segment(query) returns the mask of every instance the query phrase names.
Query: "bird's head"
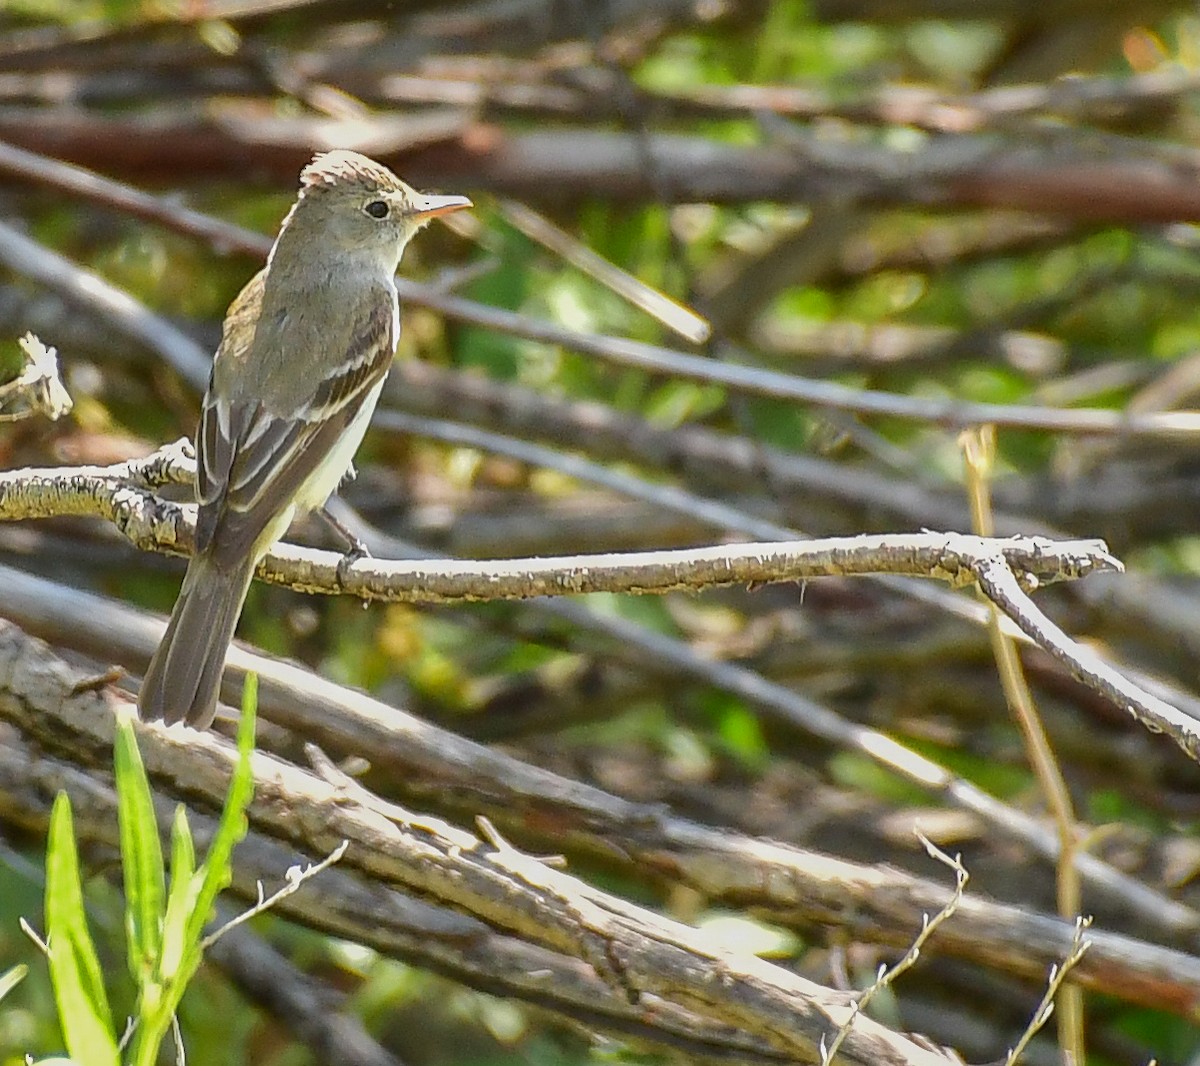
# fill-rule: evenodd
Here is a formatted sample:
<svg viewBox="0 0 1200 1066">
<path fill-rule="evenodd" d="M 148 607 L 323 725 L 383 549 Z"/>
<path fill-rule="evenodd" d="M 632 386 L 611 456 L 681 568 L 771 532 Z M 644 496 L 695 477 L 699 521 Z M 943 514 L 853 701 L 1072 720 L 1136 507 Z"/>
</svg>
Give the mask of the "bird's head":
<svg viewBox="0 0 1200 1066">
<path fill-rule="evenodd" d="M 301 173 L 301 191 L 297 202 L 283 223 L 283 231 L 302 231 L 306 242 L 328 242 L 339 250 L 377 256 L 394 272 L 409 240 L 433 218 L 473 206 L 466 196 L 420 194 L 386 167 L 352 150 L 334 150 L 317 155 Z"/>
</svg>

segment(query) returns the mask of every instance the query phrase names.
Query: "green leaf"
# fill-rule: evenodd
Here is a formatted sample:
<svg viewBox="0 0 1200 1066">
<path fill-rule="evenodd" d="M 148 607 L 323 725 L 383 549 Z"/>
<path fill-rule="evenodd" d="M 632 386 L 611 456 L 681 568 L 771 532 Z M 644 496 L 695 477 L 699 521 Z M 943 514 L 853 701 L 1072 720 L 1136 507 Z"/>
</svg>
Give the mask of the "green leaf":
<svg viewBox="0 0 1200 1066">
<path fill-rule="evenodd" d="M 119 1054 L 103 983 L 102 969 L 87 927 L 70 803 L 65 793 L 60 792 L 53 806 L 49 835 L 45 908 L 50 972 L 61 1024 L 70 1056 L 83 1066 L 119 1066 Z"/>
<path fill-rule="evenodd" d="M 203 933 L 214 907 L 217 895 L 232 881 L 231 851 L 245 834 L 247 825 L 245 811 L 253 795 L 253 772 L 250 759 L 254 749 L 257 675 L 249 674 L 244 684 L 243 707 L 237 738 L 239 758 L 234 768 L 222 816 L 203 863 L 191 878 L 177 889 L 173 881 L 165 927 L 162 971 L 167 991 L 164 1003 L 174 1012 L 188 980 L 200 964 Z M 173 842 L 173 858 L 187 864 L 193 862 L 189 833 L 186 844 L 177 838 Z"/>
<path fill-rule="evenodd" d="M 25 978 L 29 968 L 23 964 L 19 964 L 8 970 L 0 976 L 0 1001 Z"/>
<path fill-rule="evenodd" d="M 178 804 L 172 826 L 171 869 L 171 889 L 174 893 L 177 883 L 181 888 L 190 881 L 195 871 L 195 857 L 193 840 L 187 818 L 186 809 L 183 804 Z"/>
<path fill-rule="evenodd" d="M 171 855 L 172 875 L 162 928 L 161 955 L 152 981 L 143 986 L 139 1004 L 138 1026 L 134 1032 L 131 1061 L 137 1066 L 151 1066 L 188 983 L 201 963 L 203 933 L 220 891 L 232 881 L 231 854 L 246 832 L 245 811 L 253 794 L 253 774 L 251 758 L 254 748 L 257 676 L 248 674 L 244 687 L 243 712 L 238 734 L 238 760 L 235 764 L 222 816 L 203 864 L 193 872 L 195 857 L 191 834 L 183 808 L 178 808 L 173 822 Z"/>
<path fill-rule="evenodd" d="M 243 691 L 242 713 L 237 734 L 238 760 L 234 768 L 221 819 L 202 866 L 204 880 L 197 907 L 191 918 L 195 941 L 199 943 L 204 925 L 208 920 L 218 895 L 232 880 L 231 854 L 236 844 L 244 837 L 247 827 L 245 812 L 253 795 L 254 780 L 251 759 L 254 749 L 258 678 L 252 673 L 246 676 Z"/>
<path fill-rule="evenodd" d="M 724 705 L 719 712 L 718 734 L 730 752 L 740 759 L 749 768 L 761 772 L 766 770 L 770 762 L 770 747 L 763 734 L 762 726 L 758 716 L 747 708 L 742 702 L 725 696 L 720 702 Z"/>
<path fill-rule="evenodd" d="M 198 949 L 197 941 L 189 939 L 190 917 L 194 910 L 203 882 L 203 874 L 196 875 L 194 845 L 184 805 L 178 805 L 172 827 L 171 880 L 164 924 L 162 951 L 159 972 L 163 983 L 171 983 L 183 972 L 192 972 L 199 963 L 190 959 L 190 955 Z"/>
<path fill-rule="evenodd" d="M 123 716 L 118 724 L 115 742 L 114 759 L 126 908 L 125 918 L 129 966 L 134 979 L 140 986 L 154 969 L 161 951 L 165 890 L 162 853 L 151 791 L 134 733 L 131 719 Z"/>
</svg>

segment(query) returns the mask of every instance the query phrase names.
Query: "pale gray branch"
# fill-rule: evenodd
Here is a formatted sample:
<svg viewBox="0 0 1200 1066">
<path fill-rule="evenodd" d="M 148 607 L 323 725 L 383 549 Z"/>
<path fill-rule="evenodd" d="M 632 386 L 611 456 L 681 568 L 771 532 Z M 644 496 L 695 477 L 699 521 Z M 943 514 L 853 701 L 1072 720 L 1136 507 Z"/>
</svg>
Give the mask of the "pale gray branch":
<svg viewBox="0 0 1200 1066">
<path fill-rule="evenodd" d="M 483 811 L 519 839 L 558 848 L 566 846 L 610 863 L 620 856 L 630 877 L 669 876 L 694 888 L 707 898 L 755 908 L 786 925 L 798 920 L 904 930 L 888 942 L 908 943 L 923 911 L 939 910 L 945 894 L 893 870 L 879 872 L 785 845 L 718 831 L 674 816 L 656 805 L 630 802 L 438 728 L 397 707 L 336 684 L 297 665 L 257 655 L 236 644 L 230 649 L 223 690 L 225 700 L 237 704 L 246 671 L 258 674 L 260 715 L 339 757 L 363 757 L 406 803 L 431 804 L 471 819 Z M 1057 856 L 1058 836 L 1036 817 L 1013 807 L 902 744 L 733 663 L 712 660 L 682 642 L 612 618 L 605 631 L 630 649 L 635 661 L 670 676 L 690 676 L 743 698 L 760 712 L 889 768 L 916 786 L 978 817 L 993 831 L 1052 861 Z M 144 665 L 161 636 L 162 622 L 118 602 L 0 566 L 1 612 L 36 634 L 102 659 Z M 1200 918 L 1193 909 L 1081 850 L 1074 860 L 1097 904 L 1138 916 L 1148 934 L 1169 944 L 1200 944 Z M 1020 908 L 1009 908 L 959 934 L 953 923 L 939 934 L 939 944 L 957 954 L 999 960 L 1023 973 L 1030 956 L 1048 965 L 1063 953 L 1071 935 L 1053 918 L 1022 921 Z M 1147 959 L 1145 951 L 1116 946 L 1094 975 L 1108 991 L 1150 996 L 1167 1007 L 1182 1000 L 1158 994 L 1167 979 L 1200 989 L 1200 975 L 1186 956 Z M 1193 1002 L 1200 994 L 1190 990 L 1183 998 Z M 1016 930 L 1026 929 L 1014 951 Z M 580 606 L 553 600 L 551 607 Z"/>
<path fill-rule="evenodd" d="M 256 830 L 313 856 L 331 852 L 343 839 L 351 842 L 341 866 L 362 872 L 381 884 L 436 900 L 483 922 L 488 927 L 587 963 L 611 991 L 635 1004 L 649 997 L 679 1006 L 714 1024 L 741 1028 L 763 1039 L 772 1050 L 801 1062 L 813 1062 L 822 1039 L 829 1040 L 853 1013 L 850 998 L 746 953 L 715 947 L 704 933 L 610 895 L 507 845 L 499 847 L 448 823 L 416 815 L 402 821 L 386 816 L 305 770 L 261 753 L 254 756 L 255 794 L 248 816 Z M 48 653 L 28 655 L 28 638 L 8 624 L 0 628 L 0 714 L 19 729 L 79 758 L 103 765 L 110 761 L 116 713 L 134 714 L 128 699 L 113 691 L 84 692 L 52 702 L 45 698 L 46 679 L 57 677 L 62 687 L 71 686 L 69 667 Z M 150 776 L 180 796 L 203 797 L 219 805 L 237 757 L 236 749 L 220 735 L 135 722 L 141 753 Z M 951 1053 L 936 1051 L 860 1016 L 841 1047 L 845 1062 L 876 1066 L 941 1066 L 958 1061 Z"/>
<path fill-rule="evenodd" d="M 1030 582 L 1043 584 L 1122 568 L 1099 541 L 1051 541 L 1044 538 L 987 539 L 957 534 L 922 533 L 724 545 L 692 549 L 508 560 L 389 561 L 366 558 L 348 564 L 336 553 L 279 543 L 260 565 L 259 577 L 303 591 L 350 594 L 366 599 L 427 603 L 513 599 L 594 592 L 659 593 L 726 585 L 805 580 L 822 576 L 901 574 L 936 578 L 957 586 L 973 582 L 973 570 L 982 560 L 999 559 Z M 0 520 L 93 514 L 113 522 L 138 548 L 186 552 L 192 540 L 194 509 L 159 499 L 144 487 L 150 478 L 185 482 L 193 467 L 184 442 L 178 442 L 168 451 L 108 468 L 25 469 L 0 474 Z"/>
</svg>

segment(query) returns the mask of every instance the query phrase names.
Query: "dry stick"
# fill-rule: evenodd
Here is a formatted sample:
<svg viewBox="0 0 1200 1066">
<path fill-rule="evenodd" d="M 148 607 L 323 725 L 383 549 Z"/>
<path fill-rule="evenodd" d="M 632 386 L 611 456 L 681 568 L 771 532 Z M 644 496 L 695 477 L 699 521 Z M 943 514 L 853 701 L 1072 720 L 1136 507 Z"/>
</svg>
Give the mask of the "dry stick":
<svg viewBox="0 0 1200 1066">
<path fill-rule="evenodd" d="M 1187 724 L 1177 720 L 1183 717 L 1172 708 L 1161 701 L 1155 701 L 1150 697 L 1151 702 L 1139 701 L 1129 701 L 1128 696 L 1126 698 L 1126 706 L 1133 708 L 1137 708 L 1150 719 L 1167 719 L 1171 720 L 1171 728 L 1172 734 L 1178 739 L 1187 733 Z M 632 351 L 641 351 L 642 348 L 646 348 L 653 352 L 663 353 L 669 357 L 687 360 L 691 359 L 677 353 L 672 353 L 666 349 L 657 349 L 652 346 L 640 346 L 634 345 L 634 342 L 624 341 L 613 341 L 613 344 L 622 351 L 629 351 L 632 344 Z M 72 269 L 72 264 L 68 264 L 65 260 L 55 256 L 51 253 L 45 251 L 38 249 L 44 256 L 48 256 L 54 260 L 52 264 L 57 270 L 68 269 Z M 522 321 L 523 316 L 515 316 L 508 312 L 503 312 L 500 316 L 500 322 L 508 324 L 510 328 L 514 328 L 516 323 Z M 467 307 L 459 306 L 463 304 L 469 304 L 469 301 L 459 301 L 455 300 L 452 304 L 465 316 L 474 310 L 476 305 L 471 305 Z M 194 381 L 203 381 L 207 371 L 198 377 L 194 365 L 189 373 L 186 366 L 181 366 L 181 370 Z M 575 336 L 577 341 L 579 335 L 572 335 L 570 331 L 560 330 L 556 328 L 550 328 L 550 334 L 545 335 L 545 339 L 550 339 L 551 335 L 570 337 Z M 940 767 L 936 767 L 936 773 L 932 776 L 931 780 L 939 780 L 943 777 L 947 777 L 946 772 Z M 894 745 L 894 747 L 899 749 L 901 753 L 905 753 L 898 760 L 894 760 L 898 766 L 905 762 L 908 753 L 899 745 Z M 426 298 L 424 302 L 431 306 L 436 306 L 447 298 L 435 297 L 431 300 Z M 1026 833 L 1032 831 L 1032 837 L 1042 837 L 1036 826 L 1026 826 Z M 4 229 L 0 228 L 0 257 L 5 247 L 4 237 L 5 235 Z M 782 378 L 786 382 L 796 383 L 800 380 L 778 375 L 772 377 Z M 990 408 L 997 407 L 994 405 L 967 405 L 968 408 L 978 409 L 979 407 Z M 1042 846 L 1039 850 L 1040 854 L 1054 854 L 1054 848 L 1049 852 Z M 80 295 L 85 294 L 87 288 L 77 289 Z M 1112 412 L 1092 412 L 1095 414 L 1110 415 Z M 108 306 L 113 301 L 107 300 L 102 301 L 104 306 Z M 894 742 L 887 741 L 887 738 L 881 738 L 888 743 L 883 747 L 887 750 L 887 744 L 894 744 Z M 1134 687 L 1126 682 L 1126 689 L 1131 689 L 1135 691 Z M 427 297 L 427 294 L 421 293 L 418 288 L 418 293 L 419 297 Z M 699 363 L 704 364 L 704 360 L 690 360 L 694 363 Z M 1078 414 L 1078 412 L 1061 412 L 1057 414 Z M 408 286 L 403 286 L 409 294 L 413 292 Z M 54 281 L 62 282 L 61 277 L 54 277 Z M 592 339 L 592 342 L 604 341 L 606 339 Z M 31 242 L 22 238 L 25 245 L 31 244 Z M 179 360 L 181 364 L 186 364 L 188 360 Z M 829 714 L 822 708 L 817 708 L 825 714 Z M 494 318 L 490 318 L 490 323 L 494 325 Z M 759 679 L 764 684 L 769 684 L 763 679 Z M 1099 864 L 1100 870 L 1104 869 L 1103 864 Z M 401 285 L 401 280 L 397 280 L 397 286 Z M 954 408 L 960 411 L 965 408 L 960 407 Z M 998 411 L 1004 412 L 1004 408 L 998 408 Z M 1160 707 L 1154 706 L 1154 703 L 1159 703 Z M 545 329 L 545 323 L 540 326 Z M 1045 844 L 1044 837 L 1041 843 Z M 801 701 L 803 706 L 806 701 Z M 952 790 L 949 795 L 954 795 Z M 124 323 L 124 317 L 120 320 Z M 944 405 L 938 405 L 938 407 L 944 407 Z M 10 241 L 10 248 L 13 246 Z M 1094 875 L 1100 872 L 1093 872 Z M 1183 747 L 1188 747 L 1185 743 Z M 980 795 L 985 795 L 985 793 L 980 793 Z M 1091 861 L 1089 856 L 1087 861 Z M 178 336 L 175 341 L 178 342 Z M 930 766 L 936 766 L 931 763 Z M 131 299 L 126 297 L 125 300 Z M 20 234 L 16 234 L 19 238 Z M 121 294 L 123 298 L 125 294 Z M 706 366 L 713 366 L 709 364 Z"/>
<path fill-rule="evenodd" d="M 691 343 L 699 345 L 708 339 L 712 331 L 708 322 L 700 315 L 614 264 L 548 220 L 540 213 L 517 201 L 502 198 L 498 206 L 503 217 L 523 234 L 556 254 L 579 270 L 605 286 Z"/>
<path fill-rule="evenodd" d="M 1054 1001 L 1071 969 L 1084 957 L 1090 946 L 1090 941 L 1084 938 L 1084 933 L 1090 926 L 1090 919 L 1081 918 L 1076 920 L 1076 929 L 1071 951 L 1062 962 L 1051 967 L 1048 976 L 1047 986 L 1043 997 L 1018 1041 L 1009 1051 L 1004 1061 L 1004 1066 L 1015 1066 L 1028 1044 L 1049 1018 L 1054 1008 Z"/>
<path fill-rule="evenodd" d="M 1121 568 L 1097 541 L 1051 541 L 1044 538 L 1012 538 L 988 542 L 956 534 L 899 534 L 741 544 L 650 552 L 476 562 L 461 559 L 433 565 L 382 559 L 364 559 L 337 567 L 335 554 L 279 543 L 259 574 L 265 579 L 313 591 L 410 602 L 444 602 L 465 599 L 515 599 L 589 591 L 651 591 L 838 575 L 917 574 L 967 584 L 975 558 L 997 551 L 1021 571 L 1045 583 Z M 0 473 L 0 521 L 69 515 L 98 515 L 112 521 L 133 544 L 146 549 L 186 552 L 192 536 L 192 509 L 157 498 L 150 490 L 169 483 L 188 484 L 195 474 L 189 443 L 183 439 L 147 457 L 104 467 L 30 468 Z M 729 518 L 714 501 L 696 501 L 708 504 L 715 523 Z M 765 524 L 758 532 L 787 534 L 787 530 Z M 751 532 L 756 525 L 739 516 Z"/>
<path fill-rule="evenodd" d="M 101 312 L 111 324 L 159 350 L 177 370 L 198 388 L 202 388 L 207 378 L 208 357 L 201 349 L 167 323 L 147 311 L 125 294 L 59 256 L 41 248 L 14 231 L 8 231 L 14 240 L 5 241 L 6 228 L 0 223 L 0 260 L 8 253 L 9 262 L 24 268 L 34 276 Z M 937 604 L 945 610 L 952 602 L 942 598 Z M 915 594 L 928 597 L 928 592 Z M 910 588 L 905 594 L 914 595 Z"/>
<path fill-rule="evenodd" d="M 655 805 L 634 803 L 528 764 L 422 721 L 397 708 L 335 684 L 300 667 L 252 654 L 236 644 L 231 650 L 224 688 L 225 699 L 237 703 L 239 677 L 251 670 L 260 677 L 260 714 L 342 756 L 363 756 L 412 803 L 432 802 L 470 818 L 485 810 L 512 832 L 618 863 L 630 876 L 686 883 L 708 898 L 753 908 L 789 926 L 797 920 L 851 927 L 862 935 L 875 937 L 880 926 L 889 932 L 889 942 L 906 942 L 922 911 L 934 912 L 944 907 L 945 895 L 920 879 L 689 822 Z M 47 639 L 107 660 L 115 654 L 134 663 L 146 662 L 161 636 L 162 622 L 118 602 L 0 566 L 3 614 Z M 958 912 L 964 935 L 950 927 L 941 934 L 941 947 L 1030 976 L 1030 966 L 1047 966 L 1067 950 L 1071 936 L 1060 921 L 1002 904 L 966 899 Z M 1200 1003 L 1200 970 L 1191 955 L 1099 932 L 1093 971 L 1086 967 L 1083 977 L 1100 990 L 1190 1015 Z M 1197 943 L 1198 921 L 1191 910 L 1135 884 L 1133 895 L 1123 891 L 1119 874 L 1114 898 L 1165 942 Z M 1027 817 L 1012 811 L 1012 818 L 1042 833 L 1051 849 L 1054 840 Z M 649 667 L 657 664 L 656 646 L 637 653 Z M 814 706 L 797 698 L 789 709 L 799 714 Z M 867 737 L 878 734 L 842 723 L 842 728 Z M 546 608 L 576 608 L 576 604 L 554 602 Z M 664 638 L 668 652 L 679 644 Z M 972 794 L 966 783 L 958 795 Z"/>
<path fill-rule="evenodd" d="M 259 915 L 275 908 L 283 900 L 299 891 L 306 882 L 319 875 L 341 860 L 349 846 L 349 842 L 343 839 L 326 857 L 315 863 L 309 863 L 302 867 L 297 864 L 290 866 L 285 873 L 285 884 L 268 896 L 261 880 L 257 883 L 257 894 L 254 904 L 247 909 L 236 914 L 223 917 L 221 925 L 206 936 L 200 943 L 200 950 L 206 951 L 237 927 L 244 924 Z"/>
<path fill-rule="evenodd" d="M 989 632 L 1006 701 L 1021 730 L 1029 758 L 1051 810 L 1058 833 L 1060 852 L 1056 865 L 1057 899 L 1060 916 L 1068 920 L 1081 918 L 1081 887 L 1074 859 L 1079 846 L 1076 819 L 1069 792 L 1023 672 L 1016 646 L 1000 631 L 1000 610 L 991 604 Z M 964 453 L 973 526 L 978 535 L 985 536 L 995 532 L 989 490 L 995 455 L 995 428 L 988 426 L 965 432 L 960 440 Z M 1084 1038 L 1084 1004 L 1082 991 L 1075 983 L 1063 986 L 1058 1003 L 1058 1038 L 1068 1066 L 1083 1066 L 1086 1061 Z"/>
<path fill-rule="evenodd" d="M 279 545 L 260 567 L 260 575 L 311 591 L 342 591 L 430 602 L 442 598 L 524 596 L 597 588 L 600 572 L 621 583 L 607 587 L 631 590 L 629 563 L 639 559 L 621 556 L 566 560 L 517 560 L 480 565 L 455 561 L 438 565 L 361 560 L 347 567 L 337 554 Z M 1054 860 L 1059 849 L 1036 821 L 1017 812 L 884 735 L 849 724 L 831 712 L 741 667 L 709 661 L 686 645 L 616 619 L 597 619 L 594 624 L 644 655 L 657 670 L 670 663 L 757 703 L 760 707 L 837 744 L 852 747 L 1024 839 L 1041 854 Z M 786 560 L 786 573 L 794 577 L 807 562 L 813 574 L 864 572 L 879 565 L 963 580 L 986 565 L 986 559 L 970 559 L 982 549 L 974 538 L 879 538 L 803 543 L 782 549 L 776 544 L 705 549 L 688 553 L 642 553 L 631 587 L 643 590 L 651 579 L 675 588 L 686 576 L 676 564 L 684 560 L 710 565 L 710 576 L 736 581 L 761 580 L 780 571 L 764 564 L 764 559 Z M 125 488 L 114 516 L 131 539 L 141 534 L 147 547 L 176 536 L 187 521 L 181 508 Z M 40 501 L 42 514 L 78 489 L 78 507 L 86 514 L 98 498 L 95 483 L 49 476 L 29 482 L 11 474 L 1 482 L 19 507 L 23 493 Z M 1200 747 L 1194 722 L 1125 682 L 1127 691 L 1138 694 L 1136 707 L 1170 733 L 1187 750 Z M 1079 861 L 1088 874 L 1121 895 L 1143 892 L 1142 905 L 1164 906 L 1162 897 L 1085 854 Z M 1095 545 L 1085 545 L 1081 557 L 1071 552 L 1049 572 L 1065 575 L 1096 564 Z M 1045 548 L 1039 546 L 1023 564 L 1013 542 L 1004 541 L 998 546 L 1012 554 L 1014 563 L 1033 571 L 1045 565 Z M 1026 598 L 1020 607 L 1026 616 L 1039 613 Z M 740 552 L 739 568 L 734 577 L 728 560 Z M 1017 581 L 1003 560 L 1000 565 L 1019 593 Z M 1070 655 L 1055 655 L 1070 666 Z"/>
<path fill-rule="evenodd" d="M 1094 572 L 1119 571 L 1121 566 L 1098 541 L 1053 542 L 1042 538 L 986 539 L 958 534 L 879 534 L 795 541 L 726 544 L 700 548 L 517 559 L 417 561 L 365 558 L 348 562 L 338 553 L 279 543 L 264 560 L 259 577 L 305 591 L 411 603 L 438 603 L 516 599 L 594 592 L 654 593 L 726 585 L 805 580 L 821 576 L 863 576 L 883 572 L 933 577 L 957 585 L 970 584 L 976 562 L 996 555 L 1031 579 L 1045 583 L 1076 579 Z M 193 535 L 194 509 L 163 500 L 125 480 L 130 470 L 146 469 L 143 479 L 158 476 L 168 458 L 158 452 L 147 460 L 126 461 L 113 468 L 50 468 L 0 472 L 0 521 L 96 513 L 114 522 L 136 546 L 153 550 L 187 551 Z M 176 460 L 185 452 L 181 441 L 165 454 Z M 177 473 L 194 469 L 191 461 L 178 461 Z"/>
<path fill-rule="evenodd" d="M 1171 724 L 1156 721 L 1157 714 L 1148 719 L 1142 717 L 1140 690 L 1103 660 L 1099 654 L 1069 637 L 1057 625 L 1034 607 L 1007 566 L 998 567 L 985 559 L 975 573 L 982 591 L 995 603 L 1029 636 L 1040 644 L 1045 639 L 1051 642 L 1044 645 L 1058 661 L 1074 663 L 1069 669 L 1082 681 L 1134 716 L 1151 732 L 1167 732 L 1174 736 L 1194 759 L 1200 754 L 1199 722 L 1172 709 L 1167 717 L 1172 720 Z"/>
<path fill-rule="evenodd" d="M 880 992 L 889 987 L 918 961 L 922 950 L 934 933 L 952 917 L 961 903 L 970 876 L 959 855 L 951 857 L 936 846 L 918 830 L 917 836 L 928 854 L 951 869 L 955 875 L 955 889 L 945 905 L 932 917 L 927 913 L 923 916 L 921 929 L 901 959 L 891 967 L 881 963 L 875 980 L 854 1002 L 854 1011 L 850 1019 L 843 1025 L 830 1043 L 821 1047 L 821 1066 L 831 1066 L 844 1040 L 851 1030 L 853 1018 L 862 1013 Z"/>
<path fill-rule="evenodd" d="M 804 531 L 759 518 L 727 504 L 702 497 L 672 485 L 652 483 L 585 458 L 468 425 L 385 409 L 376 413 L 373 423 L 379 427 L 505 455 L 526 463 L 552 469 L 705 522 L 725 531 L 767 540 L 801 540 L 808 536 Z M 872 583 L 978 626 L 988 625 L 990 617 L 986 606 L 915 578 L 874 573 Z M 1151 678 L 1139 677 L 1136 682 L 1168 704 L 1183 693 L 1156 691 Z M 1030 644 L 1029 638 L 1003 615 L 1000 621 L 1005 635 Z M 576 605 L 576 624 L 586 626 L 584 619 L 590 615 L 586 608 Z M 404 366 L 400 373 L 412 372 L 413 366 Z M 349 522 L 362 521 L 355 515 L 350 515 Z M 1131 669 L 1123 663 L 1122 669 L 1129 673 Z M 797 457 L 803 465 L 808 457 Z"/>
<path fill-rule="evenodd" d="M 615 990 L 638 1000 L 659 998 L 688 1007 L 712 1020 L 760 1034 L 776 1051 L 809 1061 L 822 1036 L 836 1030 L 852 1011 L 846 997 L 750 954 L 714 948 L 704 933 L 608 894 L 512 848 L 491 849 L 476 836 L 436 819 L 414 817 L 402 823 L 381 816 L 305 770 L 261 754 L 255 756 L 255 794 L 247 815 L 254 826 L 311 854 L 326 854 L 344 839 L 351 842 L 342 863 L 382 882 L 454 906 L 496 928 L 587 962 Z M 102 762 L 110 758 L 115 712 L 131 713 L 111 692 L 87 694 L 58 711 L 49 730 L 21 693 L 42 686 L 44 673 L 61 671 L 63 664 L 18 651 L 28 639 L 7 624 L 0 627 L 0 659 L 15 697 L 0 701 L 0 712 L 21 730 L 57 736 L 59 745 Z M 158 724 L 136 723 L 139 746 L 150 777 L 168 781 L 184 795 L 219 795 L 238 755 L 231 742 L 214 734 L 169 729 Z M 843 1048 L 848 1063 L 938 1066 L 951 1060 L 860 1016 Z"/>
<path fill-rule="evenodd" d="M 642 370 L 723 385 L 755 395 L 863 414 L 897 417 L 957 429 L 980 423 L 1070 433 L 1191 439 L 1200 433 L 1200 414 L 1185 412 L 1130 414 L 1105 409 L 1058 409 L 1029 406 L 943 401 L 859 389 L 733 363 L 717 362 L 666 348 L 625 339 L 577 332 L 525 315 L 439 292 L 406 278 L 395 279 L 401 297 L 474 325 L 555 345 Z M 205 227 L 198 212 L 189 212 L 176 223 L 172 205 L 119 183 L 89 175 L 87 181 L 69 182 L 57 163 L 36 179 L 111 206 L 140 205 L 143 216 L 230 247 L 236 228 L 227 224 Z M 62 290 L 68 263 L 6 226 L 0 228 L 0 260 L 15 271 Z M 207 381 L 207 365 L 201 375 L 188 359 L 172 354 L 174 343 L 156 344 L 144 315 L 131 317 L 138 339 L 164 354 L 192 383 Z M 237 248 L 264 254 L 271 242 L 258 234 L 243 230 Z M 35 153 L 23 152 L 18 160 L 23 174 L 31 176 L 31 160 L 41 160 Z M 127 320 L 129 297 L 123 295 L 114 307 L 120 323 Z M 77 300 L 88 295 L 78 284 L 64 287 Z M 0 169 L 7 169 L 4 154 L 0 153 Z M 109 307 L 114 301 L 105 298 L 97 302 Z"/>
</svg>

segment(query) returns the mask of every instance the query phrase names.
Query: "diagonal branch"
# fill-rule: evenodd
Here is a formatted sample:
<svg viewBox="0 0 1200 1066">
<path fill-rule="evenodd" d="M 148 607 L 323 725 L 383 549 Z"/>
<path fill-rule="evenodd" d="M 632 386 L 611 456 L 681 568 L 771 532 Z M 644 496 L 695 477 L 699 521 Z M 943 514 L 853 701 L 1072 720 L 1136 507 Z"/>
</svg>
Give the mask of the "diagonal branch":
<svg viewBox="0 0 1200 1066">
<path fill-rule="evenodd" d="M 230 651 L 224 686 L 225 699 L 236 703 L 245 671 L 258 674 L 260 715 L 339 757 L 363 757 L 389 793 L 469 819 L 484 811 L 508 832 L 537 845 L 573 849 L 610 864 L 619 856 L 629 877 L 682 881 L 706 897 L 756 909 L 787 925 L 797 921 L 799 899 L 816 907 L 807 917 L 824 924 L 893 928 L 914 929 L 922 912 L 940 909 L 942 897 L 890 870 L 881 875 L 792 847 L 729 834 L 674 817 L 657 805 L 634 803 L 519 760 L 424 722 L 399 708 L 345 688 L 296 665 L 252 654 L 236 644 Z M 773 716 L 842 749 L 856 751 L 983 821 L 994 832 L 1052 860 L 1057 854 L 1057 837 L 1036 818 L 1004 803 L 911 749 L 735 664 L 710 660 L 684 643 L 642 630 L 624 621 L 605 629 L 628 648 L 636 661 L 667 676 L 689 675 L 744 698 L 764 716 Z M 37 634 L 107 661 L 145 664 L 162 633 L 161 623 L 120 603 L 0 567 L 4 614 Z M 1200 935 L 1200 918 L 1193 909 L 1082 851 L 1074 859 L 1096 904 L 1139 917 L 1147 934 L 1166 943 L 1194 945 Z M 1069 939 L 1069 932 L 1037 923 L 1014 954 L 1012 939 L 1020 911 L 1015 908 L 957 937 L 944 930 L 940 941 L 956 953 L 1002 960 L 1022 972 L 1030 954 L 1049 966 Z M 1125 948 L 1105 957 L 1096 974 L 1106 989 L 1157 996 L 1166 972 L 1180 978 L 1193 967 L 1159 961 L 1128 968 L 1137 953 Z M 1172 990 L 1170 1003 L 1200 1001 L 1200 993 Z M 900 897 L 912 904 L 899 919 L 894 910 Z M 546 607 L 575 608 L 577 604 L 555 600 Z"/>
<path fill-rule="evenodd" d="M 743 1029 L 763 1039 L 771 1049 L 802 1062 L 815 1062 L 818 1047 L 848 1021 L 853 1009 L 848 997 L 748 954 L 714 947 L 702 932 L 607 894 L 508 845 L 498 847 L 440 820 L 412 816 L 403 822 L 390 818 L 301 768 L 260 753 L 255 758 L 255 796 L 248 815 L 254 828 L 311 856 L 330 852 L 344 839 L 351 843 L 342 863 L 382 884 L 438 901 L 497 930 L 587 963 L 612 992 L 648 1009 L 651 999 L 675 1004 L 713 1023 Z M 218 806 L 236 757 L 232 744 L 218 735 L 138 723 L 138 743 L 149 774 L 179 796 L 201 797 Z M 112 691 L 79 693 L 56 718 L 57 750 L 69 749 L 102 764 L 110 760 L 115 708 L 122 698 Z M 859 1016 L 841 1049 L 846 1063 L 904 1066 L 942 1066 L 957 1061 Z M 22 638 L 13 626 L 5 626 L 0 671 L 9 696 L 0 702 L 0 713 L 20 729 L 41 733 L 30 705 L 15 694 L 66 668 L 46 652 L 30 660 L 17 652 Z"/>
</svg>

